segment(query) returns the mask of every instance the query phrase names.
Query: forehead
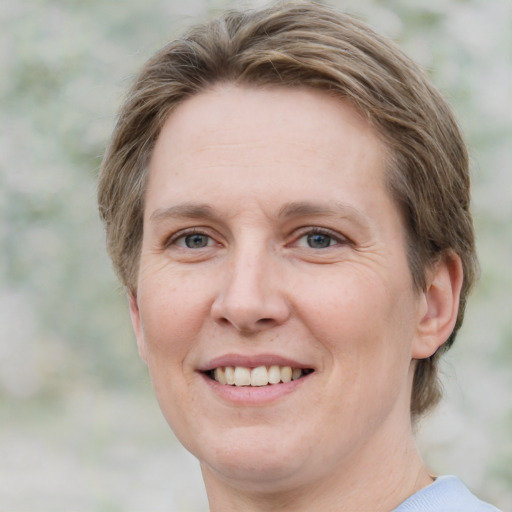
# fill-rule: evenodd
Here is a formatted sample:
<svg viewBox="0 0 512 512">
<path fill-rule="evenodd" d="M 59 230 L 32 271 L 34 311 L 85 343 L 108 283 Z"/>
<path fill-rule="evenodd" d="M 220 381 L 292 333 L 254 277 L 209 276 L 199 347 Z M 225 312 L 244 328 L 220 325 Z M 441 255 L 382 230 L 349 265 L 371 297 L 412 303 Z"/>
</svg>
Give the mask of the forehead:
<svg viewBox="0 0 512 512">
<path fill-rule="evenodd" d="M 320 139 L 335 138 L 342 134 L 334 132 L 341 128 L 343 132 L 358 131 L 360 136 L 364 134 L 368 140 L 379 139 L 379 134 L 367 117 L 348 101 L 335 94 L 329 94 L 325 91 L 308 87 L 266 86 L 268 87 L 243 86 L 227 83 L 221 83 L 188 98 L 175 107 L 164 124 L 163 133 L 170 130 L 175 130 L 175 138 L 179 134 L 186 138 L 216 135 L 220 142 L 225 134 L 230 138 L 227 142 L 247 139 L 249 123 L 252 127 L 251 137 L 258 135 L 267 137 L 273 134 L 282 138 L 286 132 L 292 137 L 296 139 L 303 136 L 313 143 Z M 283 124 L 294 121 L 286 127 L 286 131 L 282 132 Z M 332 137 L 327 134 L 327 130 L 333 130 Z"/>
<path fill-rule="evenodd" d="M 250 181 L 256 169 L 259 177 L 276 183 L 281 179 L 288 181 L 323 179 L 329 172 L 357 167 L 360 179 L 382 183 L 387 153 L 374 128 L 357 109 L 347 102 L 324 92 L 306 88 L 252 88 L 223 84 L 192 97 L 179 105 L 169 116 L 157 141 L 150 165 L 150 183 L 164 167 L 168 179 L 174 178 L 176 186 L 182 178 L 199 180 L 221 178 L 228 169 Z M 312 168 L 323 172 L 311 172 Z"/>
</svg>

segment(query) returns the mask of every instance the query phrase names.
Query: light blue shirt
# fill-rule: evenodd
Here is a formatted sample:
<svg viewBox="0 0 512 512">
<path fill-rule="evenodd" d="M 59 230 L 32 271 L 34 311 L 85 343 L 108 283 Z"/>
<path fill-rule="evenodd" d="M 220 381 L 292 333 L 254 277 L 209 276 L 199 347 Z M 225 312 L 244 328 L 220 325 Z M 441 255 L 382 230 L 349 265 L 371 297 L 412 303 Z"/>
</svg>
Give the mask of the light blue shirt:
<svg viewBox="0 0 512 512">
<path fill-rule="evenodd" d="M 480 500 L 470 492 L 464 484 L 456 476 L 443 476 L 437 478 L 432 484 L 419 491 L 399 505 L 393 512 L 500 512 L 497 508 Z"/>
</svg>

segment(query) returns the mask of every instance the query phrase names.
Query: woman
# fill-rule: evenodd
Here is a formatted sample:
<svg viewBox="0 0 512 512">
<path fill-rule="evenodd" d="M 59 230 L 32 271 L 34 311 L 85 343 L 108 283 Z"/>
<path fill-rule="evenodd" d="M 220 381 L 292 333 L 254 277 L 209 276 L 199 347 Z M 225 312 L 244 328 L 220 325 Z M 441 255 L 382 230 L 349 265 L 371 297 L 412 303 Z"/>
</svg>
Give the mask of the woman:
<svg viewBox="0 0 512 512">
<path fill-rule="evenodd" d="M 477 269 L 469 201 L 469 181 L 466 148 L 449 107 L 421 70 L 388 41 L 357 20 L 320 5 L 301 3 L 276 6 L 253 12 L 232 12 L 194 29 L 156 54 L 144 67 L 127 97 L 102 166 L 99 188 L 100 213 L 105 223 L 109 252 L 127 292 L 140 355 L 147 364 L 162 412 L 178 438 L 200 461 L 211 511 L 246 510 L 495 511 L 476 498 L 454 477 L 433 478 L 414 447 L 413 422 L 440 399 L 437 377 L 438 358 L 454 341 Z"/>
</svg>

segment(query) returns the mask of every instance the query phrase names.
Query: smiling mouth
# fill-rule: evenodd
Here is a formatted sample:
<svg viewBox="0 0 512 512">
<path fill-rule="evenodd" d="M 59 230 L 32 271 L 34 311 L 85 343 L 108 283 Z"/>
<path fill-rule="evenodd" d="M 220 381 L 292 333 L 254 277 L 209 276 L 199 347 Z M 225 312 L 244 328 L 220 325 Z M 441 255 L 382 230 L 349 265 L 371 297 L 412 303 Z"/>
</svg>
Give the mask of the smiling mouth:
<svg viewBox="0 0 512 512">
<path fill-rule="evenodd" d="M 232 366 L 218 367 L 207 372 L 207 376 L 223 385 L 236 386 L 246 386 L 259 387 L 289 382 L 293 380 L 297 380 L 313 372 L 313 369 L 301 368 L 293 368 L 290 366 L 284 366 L 272 365 L 270 366 L 260 366 L 253 368 L 241 366 Z"/>
</svg>

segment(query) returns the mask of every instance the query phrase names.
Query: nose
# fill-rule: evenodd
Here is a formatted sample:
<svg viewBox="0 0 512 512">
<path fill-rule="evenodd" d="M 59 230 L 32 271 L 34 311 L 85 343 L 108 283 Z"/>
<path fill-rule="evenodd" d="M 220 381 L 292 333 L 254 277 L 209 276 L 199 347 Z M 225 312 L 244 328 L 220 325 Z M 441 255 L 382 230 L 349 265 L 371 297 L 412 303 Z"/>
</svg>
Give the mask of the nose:
<svg viewBox="0 0 512 512">
<path fill-rule="evenodd" d="M 211 313 L 215 320 L 221 324 L 228 325 L 245 334 L 251 334 L 283 324 L 290 317 L 290 308 L 283 289 L 282 273 L 276 258 L 262 250 L 257 252 L 249 250 L 236 252 L 226 265 L 222 275 L 220 290 L 211 307 Z"/>
</svg>

